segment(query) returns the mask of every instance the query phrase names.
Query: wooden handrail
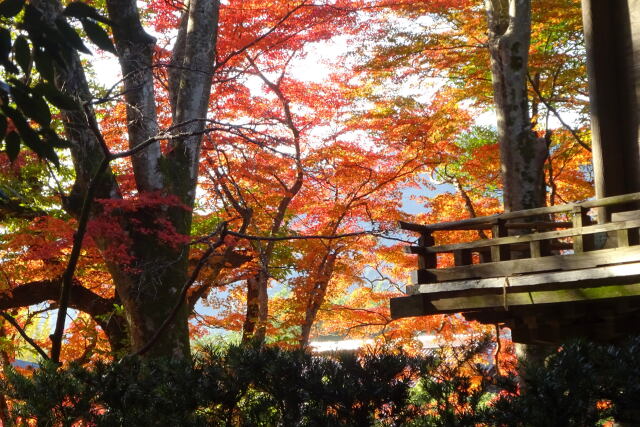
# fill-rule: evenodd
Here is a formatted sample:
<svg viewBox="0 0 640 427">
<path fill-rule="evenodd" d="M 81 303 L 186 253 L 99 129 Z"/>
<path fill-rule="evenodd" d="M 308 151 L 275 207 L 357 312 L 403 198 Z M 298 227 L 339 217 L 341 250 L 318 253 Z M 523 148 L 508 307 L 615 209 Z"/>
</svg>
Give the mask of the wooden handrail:
<svg viewBox="0 0 640 427">
<path fill-rule="evenodd" d="M 510 220 L 536 216 L 550 215 L 550 214 L 571 212 L 580 207 L 586 209 L 609 206 L 633 202 L 640 201 L 640 192 L 587 201 L 580 203 L 576 203 L 561 205 L 557 205 L 499 214 L 489 216 L 472 218 L 463 220 L 445 222 L 426 225 L 400 221 L 399 224 L 401 229 L 409 231 L 413 231 L 421 233 L 429 233 L 434 231 L 459 230 L 470 229 L 469 226 L 480 226 L 488 228 L 499 220 Z"/>
<path fill-rule="evenodd" d="M 511 236 L 492 239 L 484 239 L 465 243 L 431 246 L 412 246 L 408 247 L 410 253 L 417 254 L 432 254 L 452 252 L 459 250 L 470 250 L 495 246 L 531 242 L 570 237 L 580 235 L 586 235 L 611 231 L 628 229 L 640 227 L 640 220 L 631 220 L 627 221 L 614 222 L 564 230 L 530 234 L 518 236 Z"/>
</svg>

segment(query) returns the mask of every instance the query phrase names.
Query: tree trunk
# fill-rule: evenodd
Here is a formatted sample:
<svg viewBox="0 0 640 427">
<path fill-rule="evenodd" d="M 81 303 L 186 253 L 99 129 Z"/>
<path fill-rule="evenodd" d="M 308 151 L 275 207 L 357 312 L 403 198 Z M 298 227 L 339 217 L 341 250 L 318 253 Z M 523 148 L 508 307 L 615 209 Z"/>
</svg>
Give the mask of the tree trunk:
<svg viewBox="0 0 640 427">
<path fill-rule="evenodd" d="M 528 55 L 531 27 L 530 0 L 485 0 L 489 32 L 488 46 L 491 58 L 491 67 L 500 151 L 503 182 L 504 206 L 505 211 L 514 211 L 543 206 L 545 202 L 544 179 L 543 168 L 547 153 L 545 141 L 534 134 L 531 127 L 527 89 Z"/>
<path fill-rule="evenodd" d="M 544 177 L 544 166 L 548 153 L 545 138 L 538 138 L 532 130 L 527 89 L 528 57 L 531 32 L 531 0 L 485 0 L 489 32 L 488 46 L 491 59 L 491 68 L 500 152 L 503 187 L 504 211 L 509 212 L 545 206 L 546 196 Z M 549 349 L 544 346 L 519 344 L 517 348 L 523 360 L 542 362 L 543 354 Z M 512 257 L 519 258 L 525 254 L 512 252 Z"/>
<path fill-rule="evenodd" d="M 175 46 L 172 63 L 178 71 L 171 75 L 170 98 L 174 115 L 166 155 L 161 152 L 158 138 L 168 132 L 160 132 L 157 116 L 153 58 L 155 39 L 144 31 L 136 0 L 107 0 L 106 4 L 123 77 L 123 96 L 127 106 L 127 137 L 130 148 L 147 144 L 131 157 L 137 192 L 141 199 L 150 193 L 159 197 L 175 196 L 183 206 L 171 203 L 138 207 L 128 212 L 124 209 L 115 217 L 108 220 L 117 221 L 126 238 L 108 235 L 94 237 L 98 245 L 106 254 L 105 259 L 124 309 L 129 329 L 132 350 L 139 350 L 154 339 L 161 326 L 171 315 L 188 280 L 189 245 L 182 242 L 167 242 L 160 232 L 170 228 L 178 235 L 189 236 L 196 189 L 201 144 L 208 107 L 215 58 L 219 5 L 219 0 L 191 0 L 187 3 L 179 33 L 180 42 Z M 65 208 L 72 215 L 77 216 L 91 178 L 108 150 L 97 128 L 95 115 L 90 106 L 91 94 L 79 56 L 74 54 L 65 70 L 57 70 L 56 83 L 59 89 L 89 106 L 83 111 L 62 111 L 62 117 L 71 148 L 76 178 L 72 193 L 65 201 Z M 152 356 L 189 357 L 188 304 L 182 301 L 182 306 L 147 354 Z M 109 170 L 101 176 L 97 199 L 122 199 L 114 174 Z M 52 26 L 55 19 L 67 19 L 61 15 L 62 6 L 59 0 L 34 0 L 33 4 L 42 10 Z M 107 254 L 115 246 L 123 246 L 133 261 L 117 262 Z M 120 325 L 100 324 L 105 328 L 112 328 L 117 340 L 121 340 Z M 93 217 L 102 215 L 100 205 L 95 202 Z M 158 233 L 148 234 L 149 227 L 157 227 Z"/>
<path fill-rule="evenodd" d="M 163 323 L 169 316 L 177 302 L 183 286 L 187 279 L 187 251 L 182 253 L 164 248 L 157 242 L 147 254 L 136 253 L 136 260 L 133 265 L 120 268 L 111 267 L 112 275 L 122 301 L 129 329 L 132 353 L 138 351 L 150 342 Z M 151 356 L 169 356 L 175 358 L 188 358 L 190 353 L 188 323 L 189 311 L 187 303 L 183 305 L 170 324 L 162 333 L 146 355 Z"/>
<path fill-rule="evenodd" d="M 242 342 L 246 343 L 250 341 L 254 341 L 262 344 L 266 337 L 266 326 L 268 318 L 268 296 L 267 292 L 268 282 L 268 277 L 261 272 L 247 279 L 247 306 L 246 315 L 243 327 L 243 333 Z"/>
<path fill-rule="evenodd" d="M 0 419 L 2 427 L 11 427 L 13 424 L 11 416 L 6 397 L 4 394 L 0 393 Z M 5 348 L 0 349 L 0 365 L 1 367 L 4 374 L 10 367 L 10 358 Z M 0 321 L 0 338 L 5 339 L 7 335 L 4 325 L 4 319 Z"/>
<path fill-rule="evenodd" d="M 308 295 L 299 341 L 300 347 L 304 348 L 309 344 L 310 336 L 312 327 L 316 319 L 319 310 L 324 302 L 331 277 L 335 266 L 335 262 L 337 258 L 337 253 L 328 252 L 324 257 L 322 261 L 316 270 L 314 275 L 310 279 L 312 285 Z"/>
</svg>

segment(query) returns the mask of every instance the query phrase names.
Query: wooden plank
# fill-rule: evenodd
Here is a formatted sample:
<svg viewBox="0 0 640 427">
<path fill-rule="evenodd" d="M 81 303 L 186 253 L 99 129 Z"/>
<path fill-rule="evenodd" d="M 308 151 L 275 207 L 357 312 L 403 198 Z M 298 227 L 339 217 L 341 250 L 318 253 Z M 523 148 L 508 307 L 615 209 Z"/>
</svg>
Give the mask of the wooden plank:
<svg viewBox="0 0 640 427">
<path fill-rule="evenodd" d="M 508 288 L 513 291 L 535 290 L 544 287 L 553 286 L 562 289 L 578 283 L 586 287 L 602 285 L 602 281 L 621 280 L 640 280 L 640 262 L 558 272 L 549 272 L 509 277 Z M 504 277 L 499 278 L 493 278 L 442 282 L 407 286 L 406 293 L 410 295 L 424 294 L 433 295 L 459 295 L 464 292 L 472 291 L 481 292 L 485 290 L 489 292 L 497 290 L 502 291 L 506 283 Z"/>
<path fill-rule="evenodd" d="M 617 298 L 640 296 L 640 283 L 628 285 L 617 285 L 592 288 L 584 288 L 513 293 L 506 293 L 506 306 L 516 306 L 546 304 L 569 303 L 583 301 L 590 301 Z M 452 312 L 463 311 L 469 309 L 475 310 L 488 308 L 505 307 L 505 302 L 503 294 L 471 297 L 446 298 L 428 301 L 437 309 L 442 312 L 447 311 Z"/>
<path fill-rule="evenodd" d="M 640 297 L 630 297 L 632 298 L 613 299 L 605 301 L 598 300 L 568 304 L 555 304 L 519 306 L 510 306 L 508 311 L 500 310 L 465 311 L 464 316 L 467 320 L 476 320 L 482 323 L 494 324 L 504 322 L 509 322 L 516 325 L 525 323 L 524 319 L 534 317 L 541 322 L 552 317 L 559 320 L 564 324 L 593 322 L 597 317 L 595 312 L 602 308 L 609 310 L 614 313 L 616 318 L 620 320 L 629 319 L 640 316 L 639 307 Z M 626 310 L 627 305 L 635 307 L 632 311 Z M 640 329 L 640 321 L 636 327 Z"/>
<path fill-rule="evenodd" d="M 617 212 L 612 213 L 611 218 L 612 222 L 615 221 L 625 221 L 637 219 L 640 219 L 640 210 L 635 210 L 631 211 Z"/>
<path fill-rule="evenodd" d="M 626 203 L 640 201 L 640 192 L 633 193 L 587 201 L 577 204 L 556 205 L 548 207 L 544 207 L 493 215 L 492 216 L 478 217 L 463 220 L 437 223 L 426 225 L 400 221 L 400 228 L 405 230 L 418 232 L 427 231 L 455 230 L 462 226 L 482 225 L 488 226 L 498 219 L 507 220 L 537 216 L 547 215 L 557 213 L 571 212 L 577 206 L 587 209 Z"/>
<path fill-rule="evenodd" d="M 549 207 L 536 208 L 522 211 L 510 212 L 482 217 L 477 217 L 463 220 L 437 223 L 435 224 L 424 225 L 400 221 L 400 228 L 405 230 L 421 232 L 423 230 L 435 231 L 450 230 L 456 230 L 460 226 L 483 225 L 490 225 L 499 219 L 506 220 L 522 218 L 533 216 L 539 216 L 559 213 L 570 212 L 573 208 L 573 204 L 567 205 L 557 205 Z"/>
<path fill-rule="evenodd" d="M 477 224 L 463 224 L 459 226 L 442 230 L 432 230 L 432 225 L 426 225 L 403 221 L 399 221 L 400 228 L 409 231 L 421 232 L 426 231 L 439 231 L 462 230 L 490 230 L 492 226 L 492 221 L 489 220 L 485 222 Z M 505 226 L 509 229 L 549 229 L 570 228 L 573 226 L 572 222 L 564 221 L 532 221 L 530 222 L 508 222 Z M 469 220 L 460 220 L 461 223 Z M 486 218 L 493 218 L 491 217 L 483 217 Z M 449 222 L 450 224 L 456 222 Z"/>
<path fill-rule="evenodd" d="M 551 304 L 583 302 L 640 296 L 640 283 L 626 285 L 601 286 L 601 287 L 511 293 L 505 295 L 501 293 L 489 295 L 478 295 L 465 297 L 441 298 L 430 298 L 421 301 L 419 307 L 415 302 L 423 295 L 416 295 L 392 299 L 392 318 L 452 313 L 469 311 L 492 310 L 502 308 Z"/>
<path fill-rule="evenodd" d="M 614 196 L 591 200 L 580 203 L 579 205 L 585 208 L 591 208 L 611 206 L 614 205 L 628 203 L 636 201 L 640 201 L 640 192 L 632 193 Z"/>
<path fill-rule="evenodd" d="M 640 261 L 640 246 L 631 246 L 626 248 L 618 248 L 598 250 L 580 254 L 552 256 L 542 258 L 513 260 L 442 269 L 431 269 L 414 271 L 412 284 L 418 284 L 458 280 L 510 276 L 520 274 L 559 270 L 574 270 L 603 265 L 609 265 Z"/>
<path fill-rule="evenodd" d="M 556 240 L 548 240 L 538 241 L 534 240 L 528 243 L 519 243 L 511 244 L 511 249 L 514 251 L 523 251 L 530 247 L 531 243 L 535 243 L 548 244 L 550 250 L 570 250 L 573 248 L 573 244 L 569 242 L 563 242 Z M 428 252 L 425 247 L 417 246 L 405 246 L 401 249 L 408 254 L 422 254 L 431 253 L 431 251 Z M 485 254 L 488 258 L 483 262 L 490 262 L 490 247 L 482 247 L 475 249 L 471 249 L 471 253 Z"/>
<path fill-rule="evenodd" d="M 471 242 L 433 246 L 419 249 L 415 246 L 410 246 L 408 250 L 411 253 L 436 253 L 451 252 L 462 249 L 476 249 L 498 245 L 522 243 L 528 243 L 532 241 L 538 241 L 572 237 L 579 234 L 583 235 L 640 227 L 640 219 L 628 221 L 597 224 L 576 229 L 560 230 L 547 232 L 505 237 L 494 239 L 484 239 Z"/>
</svg>

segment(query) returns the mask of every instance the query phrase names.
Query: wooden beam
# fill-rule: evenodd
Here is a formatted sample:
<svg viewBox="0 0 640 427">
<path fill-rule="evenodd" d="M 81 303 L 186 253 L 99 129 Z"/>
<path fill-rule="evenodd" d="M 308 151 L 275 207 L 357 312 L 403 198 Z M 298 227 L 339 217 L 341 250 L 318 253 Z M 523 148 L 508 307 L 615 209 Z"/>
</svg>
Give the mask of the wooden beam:
<svg viewBox="0 0 640 427">
<path fill-rule="evenodd" d="M 531 241 L 529 247 L 531 258 L 538 258 L 551 255 L 551 246 L 550 241 L 547 240 L 543 241 Z"/>
<path fill-rule="evenodd" d="M 570 212 L 577 206 L 587 209 L 614 205 L 640 201 L 640 192 L 632 193 L 598 199 L 575 204 L 557 205 L 505 213 L 482 217 L 478 217 L 462 220 L 425 225 L 401 221 L 399 223 L 400 228 L 405 230 L 418 232 L 429 231 L 456 230 L 461 226 L 484 225 L 492 225 L 496 220 L 501 219 L 506 221 L 514 219 Z"/>
<path fill-rule="evenodd" d="M 457 266 L 461 266 L 472 265 L 472 254 L 470 250 L 459 250 L 453 252 L 454 256 L 454 264 Z"/>
<path fill-rule="evenodd" d="M 502 238 L 507 238 L 508 234 L 505 221 L 501 219 L 497 219 L 495 223 L 492 228 L 492 239 L 485 239 L 494 243 L 491 247 L 491 261 L 496 262 L 509 260 L 511 257 L 511 253 L 509 245 L 499 243 Z"/>
<path fill-rule="evenodd" d="M 576 254 L 592 250 L 593 248 L 593 236 L 583 232 L 578 232 L 573 237 L 573 249 Z M 590 223 L 590 219 L 586 212 L 589 210 L 581 206 L 578 206 L 573 208 L 573 230 L 579 230 L 583 231 Z M 609 224 L 604 224 L 602 225 L 619 224 L 617 223 L 611 223 Z"/>
<path fill-rule="evenodd" d="M 437 255 L 433 253 L 423 253 L 418 255 L 418 264 L 420 269 L 424 269 L 437 268 Z M 422 232 L 418 242 L 421 247 L 429 247 L 435 245 L 435 240 L 430 232 Z"/>
<path fill-rule="evenodd" d="M 428 309 L 425 298 L 421 295 L 415 295 L 417 296 L 412 296 L 393 298 L 390 299 L 390 311 L 392 319 L 421 316 L 425 314 Z"/>
<path fill-rule="evenodd" d="M 556 240 L 549 240 L 537 241 L 533 241 L 528 243 L 517 243 L 511 244 L 511 249 L 514 251 L 524 251 L 528 248 L 530 248 L 531 243 L 548 244 L 550 250 L 569 250 L 573 249 L 573 244 L 569 242 L 563 242 Z M 422 254 L 431 253 L 433 250 L 426 250 L 425 247 L 419 246 L 403 246 L 403 251 L 408 254 Z M 488 259 L 484 262 L 490 262 L 490 246 L 486 247 L 482 247 L 475 249 L 471 249 L 471 253 L 486 254 Z"/>
<path fill-rule="evenodd" d="M 640 283 L 626 285 L 619 285 L 583 288 L 510 293 L 502 294 L 481 295 L 447 298 L 427 298 L 423 295 L 415 295 L 392 299 L 391 308 L 392 318 L 409 317 L 413 316 L 443 314 L 469 311 L 490 310 L 521 306 L 582 302 L 586 301 L 605 300 L 640 296 Z"/>
<path fill-rule="evenodd" d="M 640 219 L 634 220 L 591 225 L 583 227 L 539 233 L 505 237 L 493 239 L 484 239 L 471 242 L 424 247 L 418 246 L 409 246 L 408 252 L 413 253 L 436 253 L 451 252 L 463 249 L 470 249 L 475 250 L 485 247 L 492 247 L 498 245 L 506 245 L 556 239 L 591 234 L 634 228 L 640 227 Z"/>
<path fill-rule="evenodd" d="M 612 213 L 611 217 L 611 221 L 615 222 L 618 221 L 627 221 L 631 220 L 640 219 L 640 210 L 634 210 L 632 211 L 616 212 Z"/>
<path fill-rule="evenodd" d="M 590 268 L 569 271 L 553 272 L 547 272 L 509 277 L 508 289 L 513 292 L 543 289 L 551 286 L 562 289 L 569 287 L 578 283 L 584 287 L 600 286 L 613 280 L 640 281 L 640 262 Z M 457 296 L 469 292 L 473 293 L 490 292 L 497 290 L 502 290 L 505 286 L 505 278 L 493 278 L 442 282 L 407 286 L 406 292 L 410 295 L 426 294 L 432 296 L 442 296 L 446 295 Z"/>
<path fill-rule="evenodd" d="M 514 260 L 440 269 L 415 270 L 412 275 L 412 284 L 419 284 L 459 280 L 511 276 L 515 273 L 521 274 L 548 271 L 574 270 L 592 267 L 625 263 L 640 261 L 640 246 L 633 246 L 625 248 L 604 249 L 580 254 L 552 256 L 539 258 Z"/>
</svg>

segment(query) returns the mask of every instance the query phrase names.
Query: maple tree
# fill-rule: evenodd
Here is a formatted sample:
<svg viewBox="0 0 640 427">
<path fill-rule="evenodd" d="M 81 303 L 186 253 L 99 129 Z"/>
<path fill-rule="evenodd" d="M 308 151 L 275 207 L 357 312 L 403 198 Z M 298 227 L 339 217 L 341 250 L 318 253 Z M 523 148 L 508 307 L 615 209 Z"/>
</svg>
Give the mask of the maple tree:
<svg viewBox="0 0 640 427">
<path fill-rule="evenodd" d="M 141 14 L 130 1 L 106 2 L 123 79 L 114 88 L 103 88 L 81 76 L 92 68 L 75 57 L 66 73 L 58 71 L 55 82 L 62 91 L 85 104 L 82 110 L 59 110 L 53 120 L 71 144 L 71 159 L 65 153 L 57 170 L 24 149 L 10 162 L 3 157 L 0 186 L 17 194 L 3 205 L 2 269 L 5 288 L 0 307 L 28 315 L 27 306 L 58 299 L 63 276 L 67 278 L 70 307 L 83 312 L 66 331 L 62 359 L 83 361 L 136 351 L 183 357 L 189 353 L 189 336 L 206 334 L 210 326 L 243 332 L 244 341 L 274 339 L 304 348 L 314 335 L 331 334 L 410 341 L 417 332 L 439 331 L 446 339 L 461 331 L 475 333 L 482 329 L 455 316 L 390 321 L 387 299 L 400 291 L 413 261 L 401 253 L 401 243 L 379 237 L 404 238 L 391 233 L 397 220 L 409 218 L 402 205 L 403 192 L 434 187 L 433 181 L 450 183 L 452 191 L 415 199 L 431 209 L 412 220 L 432 222 L 493 213 L 501 209 L 499 131 L 474 124 L 475 117 L 493 106 L 484 12 L 473 2 L 304 2 L 194 2 L 189 6 L 161 1 L 149 3 Z M 568 0 L 561 5 L 534 6 L 528 77 L 528 121 L 537 142 L 544 141 L 544 177 L 550 203 L 588 197 L 592 189 L 585 168 L 589 160 L 584 101 L 584 65 L 573 58 L 582 49 L 577 2 Z M 330 59 L 334 71 L 316 80 L 301 75 L 295 65 L 335 38 L 354 47 L 342 57 Z M 59 15 L 61 5 L 42 1 L 42 7 L 52 7 L 51 16 Z M 69 272 L 68 259 L 75 247 L 77 266 Z M 460 239 L 462 232 L 440 236 L 442 242 Z M 407 93 L 409 81 L 425 94 Z M 552 117 L 563 121 L 561 129 L 550 125 Z M 579 120 L 563 120 L 567 112 L 579 115 Z M 90 209 L 82 209 L 83 200 L 92 201 Z M 206 16 L 195 13 L 206 5 Z M 143 26 L 153 27 L 153 38 Z M 200 312 L 189 325 L 192 312 Z"/>
</svg>

